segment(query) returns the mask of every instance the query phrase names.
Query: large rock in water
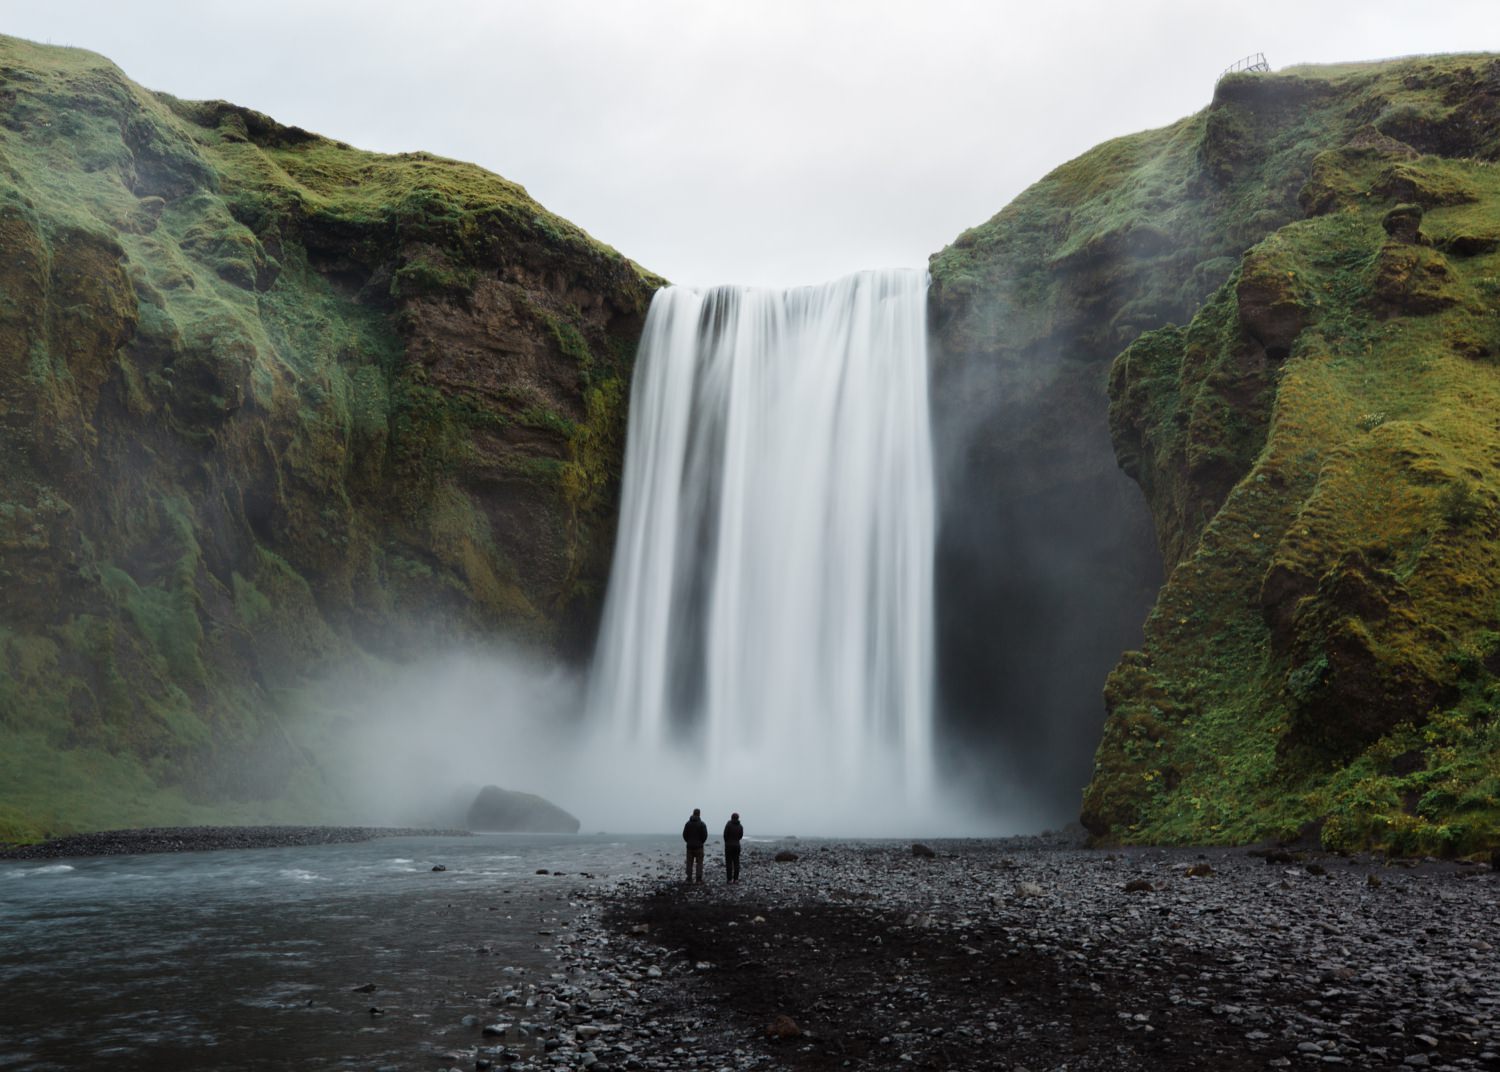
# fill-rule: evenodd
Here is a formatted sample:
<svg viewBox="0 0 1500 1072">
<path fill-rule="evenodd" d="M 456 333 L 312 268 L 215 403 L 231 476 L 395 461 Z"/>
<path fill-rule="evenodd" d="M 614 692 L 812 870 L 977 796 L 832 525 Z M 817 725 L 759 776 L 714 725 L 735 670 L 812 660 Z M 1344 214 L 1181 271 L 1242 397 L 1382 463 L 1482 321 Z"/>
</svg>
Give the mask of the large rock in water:
<svg viewBox="0 0 1500 1072">
<path fill-rule="evenodd" d="M 466 823 L 468 829 L 501 832 L 561 833 L 576 833 L 581 825 L 574 816 L 543 798 L 534 794 L 505 790 L 492 784 L 481 789 L 467 812 Z"/>
</svg>

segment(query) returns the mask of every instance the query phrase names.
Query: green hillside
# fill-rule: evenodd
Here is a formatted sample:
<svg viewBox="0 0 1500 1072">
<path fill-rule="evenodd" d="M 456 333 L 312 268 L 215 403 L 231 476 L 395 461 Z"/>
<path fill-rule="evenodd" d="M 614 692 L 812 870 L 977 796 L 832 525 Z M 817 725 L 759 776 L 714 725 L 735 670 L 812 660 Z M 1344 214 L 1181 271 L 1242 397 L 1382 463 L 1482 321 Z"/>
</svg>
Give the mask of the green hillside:
<svg viewBox="0 0 1500 1072">
<path fill-rule="evenodd" d="M 1107 416 L 1118 462 L 1146 493 L 1168 577 L 1147 623 L 1144 649 L 1125 655 L 1105 686 L 1107 720 L 1083 806 L 1084 821 L 1101 841 L 1237 842 L 1317 831 L 1327 846 L 1468 853 L 1500 843 L 1500 732 L 1495 721 L 1500 649 L 1500 473 L 1500 255 L 1500 63 L 1490 56 L 1450 56 L 1228 76 L 1208 109 L 1171 127 L 1107 143 L 1055 172 L 933 260 L 950 340 L 972 360 L 1109 367 Z"/>
<path fill-rule="evenodd" d="M 470 165 L 418 153 L 385 156 L 361 151 L 224 102 L 184 102 L 140 88 L 99 55 L 0 37 L 0 455 L 0 840 L 91 826 L 265 813 L 270 801 L 321 793 L 299 740 L 291 689 L 339 660 L 389 658 L 435 638 L 504 632 L 548 651 L 576 651 L 588 643 L 607 571 L 617 497 L 628 367 L 655 278 L 532 201 L 520 187 Z"/>
</svg>

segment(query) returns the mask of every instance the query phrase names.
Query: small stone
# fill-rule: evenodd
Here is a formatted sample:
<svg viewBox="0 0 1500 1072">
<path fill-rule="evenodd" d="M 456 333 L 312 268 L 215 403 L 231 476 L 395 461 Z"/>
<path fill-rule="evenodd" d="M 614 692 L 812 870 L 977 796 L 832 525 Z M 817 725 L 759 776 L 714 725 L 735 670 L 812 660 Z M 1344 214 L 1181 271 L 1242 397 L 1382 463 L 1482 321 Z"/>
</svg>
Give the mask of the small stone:
<svg viewBox="0 0 1500 1072">
<path fill-rule="evenodd" d="M 508 1024 L 498 1022 L 483 1026 L 482 1035 L 486 1037 L 505 1037 L 509 1026 Z"/>
<path fill-rule="evenodd" d="M 1033 898 L 1043 896 L 1044 892 L 1043 888 L 1037 883 L 1024 881 L 1017 884 L 1016 889 L 1016 895 L 1025 898 Z"/>
<path fill-rule="evenodd" d="M 796 1021 L 786 1014 L 779 1014 L 767 1025 L 766 1034 L 767 1038 L 783 1040 L 802 1036 L 802 1031 Z"/>
</svg>

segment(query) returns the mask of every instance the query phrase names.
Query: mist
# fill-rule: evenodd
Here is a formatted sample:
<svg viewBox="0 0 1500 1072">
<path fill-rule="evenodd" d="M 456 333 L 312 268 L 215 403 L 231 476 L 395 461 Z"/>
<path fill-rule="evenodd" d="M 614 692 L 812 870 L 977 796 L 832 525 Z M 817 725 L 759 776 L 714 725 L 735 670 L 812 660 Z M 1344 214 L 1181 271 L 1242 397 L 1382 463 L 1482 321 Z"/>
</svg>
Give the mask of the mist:
<svg viewBox="0 0 1500 1072">
<path fill-rule="evenodd" d="M 1107 355 L 1047 347 L 1013 350 L 1014 342 L 997 342 L 992 353 L 949 354 L 935 343 L 933 374 L 934 446 L 938 476 L 938 536 L 936 552 L 936 630 L 939 731 L 949 750 L 949 763 L 981 808 L 1030 817 L 1034 828 L 1075 822 L 1104 722 L 1103 683 L 1123 652 L 1141 645 L 1143 624 L 1162 579 L 1152 519 L 1141 491 L 1116 465 L 1107 419 Z M 1021 316 L 1007 287 L 991 297 L 995 323 L 1018 323 Z"/>
<path fill-rule="evenodd" d="M 321 714 L 304 735 L 305 746 L 348 821 L 379 825 L 461 827 L 473 796 L 486 784 L 541 795 L 579 818 L 583 833 L 675 833 L 696 806 L 713 826 L 738 810 L 750 836 L 995 836 L 1032 830 L 1035 816 L 1023 805 L 1012 813 L 977 810 L 958 782 L 941 787 L 917 806 L 888 791 L 898 772 L 871 766 L 853 786 L 829 779 L 829 756 L 799 748 L 796 741 L 767 741 L 709 766 L 695 740 L 668 747 L 627 745 L 585 715 L 584 671 L 519 648 L 496 647 L 455 650 L 400 665 L 358 663 L 329 674 L 312 691 Z"/>
</svg>

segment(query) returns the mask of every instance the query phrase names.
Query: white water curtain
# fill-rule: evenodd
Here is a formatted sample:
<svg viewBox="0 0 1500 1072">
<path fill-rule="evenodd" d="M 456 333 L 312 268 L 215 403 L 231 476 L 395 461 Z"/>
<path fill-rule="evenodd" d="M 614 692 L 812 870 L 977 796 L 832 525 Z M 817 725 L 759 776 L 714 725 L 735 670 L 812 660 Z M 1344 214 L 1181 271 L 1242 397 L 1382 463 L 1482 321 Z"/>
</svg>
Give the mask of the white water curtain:
<svg viewBox="0 0 1500 1072">
<path fill-rule="evenodd" d="M 590 716 L 620 745 L 692 749 L 709 778 L 768 769 L 836 791 L 878 784 L 903 796 L 926 793 L 932 756 L 934 498 L 927 384 L 926 273 L 919 271 L 863 272 L 826 285 L 785 290 L 667 288 L 657 294 L 649 312 L 634 378 L 617 549 L 590 688 Z"/>
</svg>

